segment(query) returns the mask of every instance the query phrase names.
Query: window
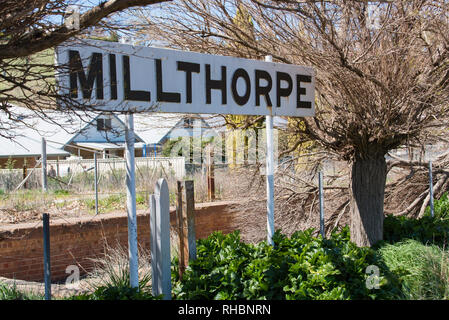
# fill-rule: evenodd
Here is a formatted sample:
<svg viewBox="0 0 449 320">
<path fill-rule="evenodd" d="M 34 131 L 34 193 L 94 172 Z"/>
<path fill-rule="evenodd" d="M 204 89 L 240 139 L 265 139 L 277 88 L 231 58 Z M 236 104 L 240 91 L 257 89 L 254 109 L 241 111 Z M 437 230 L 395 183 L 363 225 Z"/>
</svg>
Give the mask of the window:
<svg viewBox="0 0 449 320">
<path fill-rule="evenodd" d="M 97 119 L 97 130 L 100 131 L 110 131 L 112 128 L 111 119 L 108 119 L 101 118 Z"/>
</svg>

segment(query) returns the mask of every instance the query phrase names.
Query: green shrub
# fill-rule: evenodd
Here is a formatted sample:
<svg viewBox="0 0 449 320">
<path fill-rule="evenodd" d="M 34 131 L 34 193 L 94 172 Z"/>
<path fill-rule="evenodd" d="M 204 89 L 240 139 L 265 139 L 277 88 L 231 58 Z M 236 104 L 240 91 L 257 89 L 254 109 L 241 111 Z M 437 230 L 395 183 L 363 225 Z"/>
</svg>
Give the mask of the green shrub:
<svg viewBox="0 0 449 320">
<path fill-rule="evenodd" d="M 174 284 L 174 295 L 179 299 L 217 299 L 221 300 L 244 299 L 392 299 L 401 297 L 400 286 L 394 275 L 389 272 L 374 250 L 367 248 L 359 248 L 349 241 L 349 229 L 345 228 L 342 232 L 332 234 L 331 239 L 313 238 L 311 229 L 294 233 L 289 239 L 277 231 L 273 238 L 275 245 L 270 247 L 265 241 L 255 245 L 243 243 L 237 231 L 227 235 L 216 233 L 203 240 L 198 240 L 196 260 L 190 263 L 182 279 Z M 368 275 L 364 272 L 369 265 L 376 265 L 380 268 L 379 289 L 368 289 L 366 285 Z"/>
<path fill-rule="evenodd" d="M 410 218 L 402 216 L 398 216 L 388 215 L 384 221 L 384 241 L 390 243 L 395 243 L 407 239 L 413 239 L 425 243 L 431 243 L 442 247 L 446 245 L 449 238 L 449 202 L 447 193 L 444 193 L 440 199 L 434 201 L 434 217 L 431 217 L 429 207 L 427 207 L 424 215 L 421 219 Z"/>
<path fill-rule="evenodd" d="M 444 192 L 440 199 L 434 201 L 434 218 L 440 221 L 448 221 L 449 219 L 449 205 L 448 192 Z M 425 216 L 431 217 L 430 206 L 428 206 L 425 211 Z"/>
<path fill-rule="evenodd" d="M 406 239 L 413 239 L 425 243 L 431 243 L 442 247 L 447 245 L 447 242 L 449 238 L 449 220 L 444 220 L 426 215 L 419 219 L 410 218 L 402 216 L 396 216 L 388 215 L 384 220 L 384 240 L 390 244 L 402 241 Z"/>
<path fill-rule="evenodd" d="M 440 299 L 449 299 L 449 253 L 443 249 L 433 245 L 425 245 L 415 240 L 407 240 L 394 244 L 386 244 L 377 251 L 390 270 L 398 275 L 402 283 L 402 290 L 407 299 L 429 299 L 433 300 Z"/>
</svg>

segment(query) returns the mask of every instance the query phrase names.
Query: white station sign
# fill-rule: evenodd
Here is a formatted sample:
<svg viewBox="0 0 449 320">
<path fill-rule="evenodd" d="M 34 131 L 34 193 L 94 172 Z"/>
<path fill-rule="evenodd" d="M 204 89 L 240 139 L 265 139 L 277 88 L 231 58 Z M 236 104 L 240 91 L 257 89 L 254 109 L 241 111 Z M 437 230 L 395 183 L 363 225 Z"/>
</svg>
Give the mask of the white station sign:
<svg viewBox="0 0 449 320">
<path fill-rule="evenodd" d="M 112 42 L 92 40 L 79 40 L 58 46 L 56 52 L 57 64 L 68 72 L 59 72 L 57 76 L 60 94 L 70 97 L 80 103 L 94 105 L 103 111 L 145 111 L 183 113 L 253 115 L 270 115 L 298 117 L 313 116 L 315 111 L 314 97 L 315 77 L 314 70 L 309 67 L 214 55 L 149 47 L 142 47 Z"/>
</svg>

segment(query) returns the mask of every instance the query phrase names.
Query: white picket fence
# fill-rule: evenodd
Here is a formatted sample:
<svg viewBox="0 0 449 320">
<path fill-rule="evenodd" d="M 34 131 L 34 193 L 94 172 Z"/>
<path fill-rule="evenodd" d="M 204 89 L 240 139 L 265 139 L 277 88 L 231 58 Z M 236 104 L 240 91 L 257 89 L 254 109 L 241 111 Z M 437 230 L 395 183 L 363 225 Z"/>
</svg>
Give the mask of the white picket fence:
<svg viewBox="0 0 449 320">
<path fill-rule="evenodd" d="M 141 157 L 136 159 L 135 157 L 136 169 L 145 168 L 164 171 L 167 176 L 173 176 L 181 180 L 185 175 L 185 157 Z M 75 174 L 93 170 L 94 166 L 94 159 L 76 159 L 74 160 L 51 160 L 47 161 L 47 170 L 50 170 L 52 166 L 56 173 L 59 173 L 59 176 L 63 176 L 74 173 Z M 97 159 L 97 167 L 99 172 L 106 172 L 114 170 L 125 170 L 125 160 L 120 158 Z"/>
</svg>

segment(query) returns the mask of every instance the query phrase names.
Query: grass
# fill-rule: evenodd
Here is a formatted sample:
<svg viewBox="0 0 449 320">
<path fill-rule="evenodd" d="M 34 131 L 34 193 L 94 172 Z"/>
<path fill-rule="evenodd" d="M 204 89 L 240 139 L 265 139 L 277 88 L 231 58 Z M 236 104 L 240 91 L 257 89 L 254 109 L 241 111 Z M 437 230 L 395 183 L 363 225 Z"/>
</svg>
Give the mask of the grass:
<svg viewBox="0 0 449 320">
<path fill-rule="evenodd" d="M 33 293 L 23 292 L 17 289 L 18 288 L 14 285 L 8 285 L 0 282 L 0 300 L 43 300 L 45 296 Z"/>
<path fill-rule="evenodd" d="M 386 244 L 378 249 L 378 253 L 389 269 L 393 272 L 399 275 L 402 282 L 402 288 L 406 299 L 417 300 L 445 300 L 449 299 L 449 252 L 443 248 L 433 245 L 427 245 L 415 240 L 409 239 L 395 244 Z"/>
<path fill-rule="evenodd" d="M 126 195 L 122 193 L 114 194 L 107 196 L 103 198 L 99 198 L 98 202 L 99 212 L 101 213 L 105 213 L 126 208 Z M 136 195 L 136 201 L 137 209 L 144 209 L 148 207 L 148 202 L 144 192 L 137 192 Z M 95 210 L 95 199 L 86 199 L 82 201 L 90 213 L 93 213 Z"/>
<path fill-rule="evenodd" d="M 132 299 L 136 300 L 149 299 L 153 299 L 151 292 L 151 263 L 150 254 L 146 251 L 139 248 L 138 252 L 139 268 L 139 286 L 138 290 L 130 287 L 130 279 L 128 253 L 127 249 L 118 244 L 115 248 L 107 247 L 107 254 L 101 257 L 95 259 L 91 259 L 94 265 L 93 269 L 88 275 L 86 279 L 88 292 L 73 296 L 68 299 L 73 300 L 127 300 Z"/>
</svg>

